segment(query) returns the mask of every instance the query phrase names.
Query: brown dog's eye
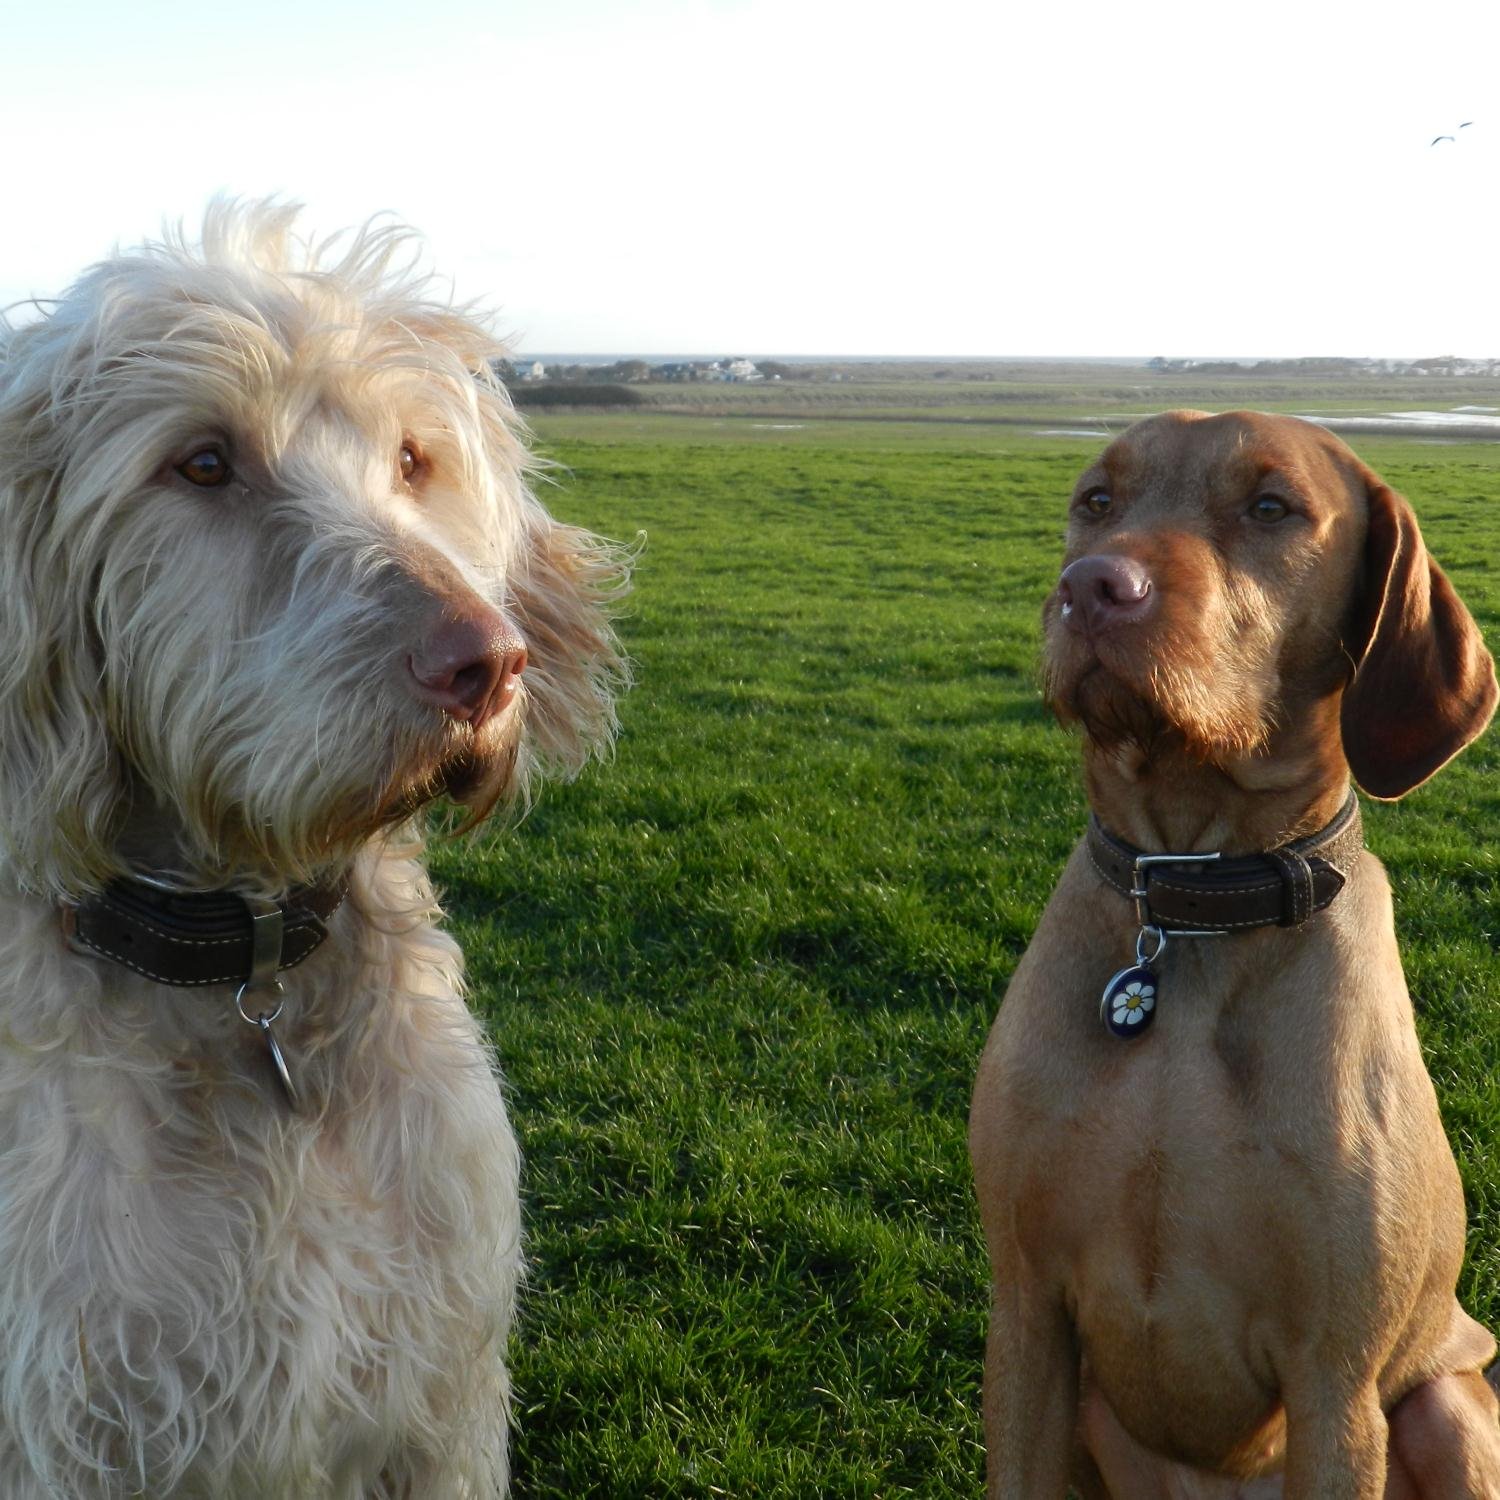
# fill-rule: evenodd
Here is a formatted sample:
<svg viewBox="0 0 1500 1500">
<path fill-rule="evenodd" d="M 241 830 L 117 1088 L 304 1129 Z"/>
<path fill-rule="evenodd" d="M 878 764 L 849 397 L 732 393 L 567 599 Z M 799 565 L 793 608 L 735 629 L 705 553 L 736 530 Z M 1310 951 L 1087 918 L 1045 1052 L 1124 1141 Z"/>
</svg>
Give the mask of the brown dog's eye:
<svg viewBox="0 0 1500 1500">
<path fill-rule="evenodd" d="M 176 466 L 176 472 L 195 485 L 207 488 L 222 487 L 233 477 L 233 472 L 223 452 L 218 447 L 207 447 Z"/>
<path fill-rule="evenodd" d="M 1096 516 L 1104 516 L 1111 511 L 1113 504 L 1112 496 L 1108 492 L 1101 489 L 1095 489 L 1087 492 L 1083 497 L 1083 504 L 1090 513 Z"/>
<path fill-rule="evenodd" d="M 1280 521 L 1290 512 L 1286 503 L 1275 496 L 1263 495 L 1252 502 L 1250 513 L 1255 520 L 1268 524 Z"/>
<path fill-rule="evenodd" d="M 399 448 L 398 459 L 398 466 L 402 480 L 410 483 L 421 465 L 421 457 L 414 443 L 406 442 Z"/>
</svg>

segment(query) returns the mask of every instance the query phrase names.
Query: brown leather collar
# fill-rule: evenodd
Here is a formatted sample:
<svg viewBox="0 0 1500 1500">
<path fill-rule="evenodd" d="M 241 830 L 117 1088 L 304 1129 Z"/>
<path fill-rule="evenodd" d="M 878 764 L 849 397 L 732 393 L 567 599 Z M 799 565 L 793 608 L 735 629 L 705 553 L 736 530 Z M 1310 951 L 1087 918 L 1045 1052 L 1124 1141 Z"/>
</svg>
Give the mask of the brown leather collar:
<svg viewBox="0 0 1500 1500">
<path fill-rule="evenodd" d="M 73 946 L 117 963 L 158 982 L 181 987 L 250 982 L 256 964 L 255 922 L 249 902 L 231 891 L 180 892 L 124 878 L 64 910 L 64 928 Z M 348 874 L 328 884 L 295 888 L 273 907 L 281 912 L 281 938 L 276 970 L 286 970 L 304 961 L 327 937 L 326 923 L 346 898 Z"/>
<path fill-rule="evenodd" d="M 1347 801 L 1331 823 L 1314 835 L 1259 854 L 1201 861 L 1201 856 L 1151 854 L 1133 847 L 1104 829 L 1096 817 L 1091 816 L 1086 839 L 1088 856 L 1101 877 L 1123 895 L 1136 900 L 1140 924 L 1171 931 L 1229 932 L 1267 926 L 1297 926 L 1331 903 L 1343 887 L 1364 846 L 1357 798 L 1352 790 Z"/>
</svg>

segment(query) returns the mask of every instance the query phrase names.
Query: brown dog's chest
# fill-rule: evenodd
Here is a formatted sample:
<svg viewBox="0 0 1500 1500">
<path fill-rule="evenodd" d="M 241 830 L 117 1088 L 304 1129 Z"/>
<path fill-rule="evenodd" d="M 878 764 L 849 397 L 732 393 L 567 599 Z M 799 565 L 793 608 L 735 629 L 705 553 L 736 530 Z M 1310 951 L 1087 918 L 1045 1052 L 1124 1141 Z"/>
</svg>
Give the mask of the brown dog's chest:
<svg viewBox="0 0 1500 1500">
<path fill-rule="evenodd" d="M 1282 1373 L 1331 1330 L 1359 1342 L 1402 1318 L 1383 1290 L 1418 1284 L 1456 1208 L 1421 1169 L 1439 1127 L 1418 1053 L 1378 1040 L 1394 1033 L 1385 1015 L 1405 994 L 1361 991 L 1358 953 L 1350 962 L 1333 920 L 1306 932 L 1177 944 L 1161 967 L 1158 1019 L 1139 1040 L 1118 1041 L 1098 1021 L 1098 996 L 1113 969 L 1129 959 L 1110 932 L 1068 900 L 1065 877 L 1061 910 L 1044 918 L 1041 948 L 1019 968 L 991 1040 L 976 1098 L 974 1147 L 987 1224 L 1009 1223 L 1029 1274 L 1057 1288 L 1077 1332 L 1086 1371 L 1130 1433 L 1150 1449 L 1223 1471 L 1251 1472 L 1273 1461 L 1279 1447 Z M 1415 1201 L 1376 1185 L 1418 1184 Z M 1051 942 L 1053 917 L 1068 942 Z"/>
<path fill-rule="evenodd" d="M 1305 1333 L 1317 1319 L 1302 1271 L 1326 1260 L 1326 1247 L 1306 1242 L 1298 1215 L 1285 1213 L 1284 1148 L 1242 1137 L 1231 1142 L 1200 1142 L 1188 1153 L 1176 1148 L 1171 1123 L 1158 1132 L 1126 1107 L 1110 1111 L 1113 1160 L 1079 1171 L 1069 1185 L 1056 1227 L 1066 1248 L 1067 1295 L 1090 1375 L 1128 1430 L 1156 1451 L 1208 1467 L 1240 1469 L 1249 1452 L 1270 1460 L 1279 1405 L 1275 1352 Z"/>
</svg>

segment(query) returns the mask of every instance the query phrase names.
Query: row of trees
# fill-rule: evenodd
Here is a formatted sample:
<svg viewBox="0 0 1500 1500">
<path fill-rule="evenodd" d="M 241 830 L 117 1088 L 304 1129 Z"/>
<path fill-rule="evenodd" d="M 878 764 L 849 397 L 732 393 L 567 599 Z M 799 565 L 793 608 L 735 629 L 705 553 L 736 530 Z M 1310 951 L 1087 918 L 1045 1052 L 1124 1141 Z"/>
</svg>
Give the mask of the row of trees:
<svg viewBox="0 0 1500 1500">
<path fill-rule="evenodd" d="M 1364 358 L 1327 357 L 1250 361 L 1205 360 L 1154 358 L 1148 363 L 1151 369 L 1161 373 L 1207 375 L 1241 375 L 1248 374 L 1282 376 L 1306 375 L 1351 377 L 1401 375 L 1426 376 L 1500 376 L 1500 360 L 1464 359 L 1453 355 L 1412 360 L 1387 360 Z"/>
<path fill-rule="evenodd" d="M 633 357 L 606 364 L 549 364 L 541 367 L 529 362 L 497 361 L 497 372 L 507 385 L 538 380 L 593 383 L 634 383 L 745 380 L 771 380 L 792 379 L 805 372 L 798 367 L 774 360 L 751 361 L 741 358 L 728 358 L 711 361 L 690 361 L 654 363 Z"/>
</svg>

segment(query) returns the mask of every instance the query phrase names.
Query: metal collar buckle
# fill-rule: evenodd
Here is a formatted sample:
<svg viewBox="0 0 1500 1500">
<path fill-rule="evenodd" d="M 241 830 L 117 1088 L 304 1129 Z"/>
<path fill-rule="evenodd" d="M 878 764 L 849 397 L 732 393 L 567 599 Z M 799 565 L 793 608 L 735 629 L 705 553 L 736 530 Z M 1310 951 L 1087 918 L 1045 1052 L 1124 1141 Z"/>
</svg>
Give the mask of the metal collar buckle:
<svg viewBox="0 0 1500 1500">
<path fill-rule="evenodd" d="M 1148 931 L 1154 932 L 1161 938 L 1161 946 L 1165 945 L 1166 934 L 1155 919 L 1149 908 L 1147 882 L 1150 875 L 1147 867 L 1162 864 L 1190 863 L 1203 864 L 1219 861 L 1221 853 L 1216 851 L 1211 853 L 1187 854 L 1166 853 L 1160 854 L 1141 853 L 1136 855 L 1133 862 L 1133 882 L 1130 894 L 1135 904 L 1137 919 L 1143 936 Z M 1227 935 L 1222 929 L 1187 929 L 1175 928 L 1171 932 L 1172 937 L 1210 937 Z"/>
</svg>

